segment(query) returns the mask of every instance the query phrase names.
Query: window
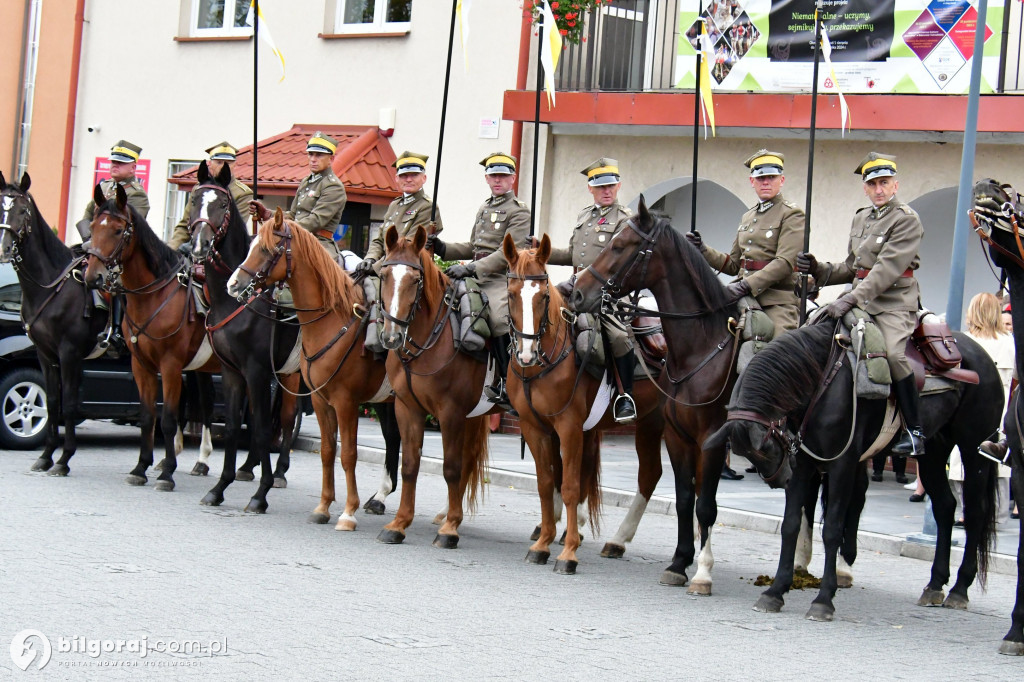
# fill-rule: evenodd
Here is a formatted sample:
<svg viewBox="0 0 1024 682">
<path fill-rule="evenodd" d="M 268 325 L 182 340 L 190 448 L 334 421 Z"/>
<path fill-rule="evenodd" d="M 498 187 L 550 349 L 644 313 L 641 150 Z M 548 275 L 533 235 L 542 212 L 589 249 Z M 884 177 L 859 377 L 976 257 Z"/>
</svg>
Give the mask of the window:
<svg viewBox="0 0 1024 682">
<path fill-rule="evenodd" d="M 246 23 L 250 6 L 252 0 L 192 0 L 191 36 L 199 37 L 251 36 L 253 32 L 252 27 Z"/>
<path fill-rule="evenodd" d="M 337 0 L 337 11 L 336 30 L 340 33 L 391 33 L 408 32 L 410 27 L 412 0 Z"/>
<path fill-rule="evenodd" d="M 178 185 L 171 183 L 167 183 L 167 193 L 165 199 L 163 238 L 165 242 L 169 239 L 176 225 L 185 214 L 188 207 L 188 200 L 190 192 L 179 189 Z M 198 165 L 199 161 L 173 161 L 168 162 L 167 178 L 171 178 L 176 174 L 190 169 Z"/>
</svg>

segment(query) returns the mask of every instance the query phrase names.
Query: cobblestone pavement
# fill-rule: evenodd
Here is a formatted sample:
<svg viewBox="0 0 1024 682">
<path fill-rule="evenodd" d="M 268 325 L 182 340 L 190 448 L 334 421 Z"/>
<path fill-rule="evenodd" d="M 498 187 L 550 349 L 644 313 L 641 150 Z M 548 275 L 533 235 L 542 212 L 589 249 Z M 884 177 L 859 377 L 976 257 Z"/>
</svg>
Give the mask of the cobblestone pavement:
<svg viewBox="0 0 1024 682">
<path fill-rule="evenodd" d="M 236 482 L 221 509 L 197 504 L 214 479 L 188 476 L 195 450 L 183 455 L 173 494 L 128 486 L 122 481 L 137 457 L 137 430 L 110 428 L 113 433 L 85 434 L 68 479 L 27 472 L 36 454 L 0 451 L 3 541 L 0 545 L 0 635 L 5 643 L 27 628 L 43 632 L 53 649 L 47 667 L 23 672 L 2 654 L 0 665 L 13 678 L 108 680 L 140 675 L 164 679 L 274 680 L 291 679 L 473 679 L 488 680 L 621 678 L 653 680 L 814 679 L 955 679 L 967 673 L 995 680 L 1022 679 L 1024 660 L 995 653 L 1009 623 L 1014 578 L 992 573 L 986 593 L 975 586 L 969 612 L 920 608 L 913 605 L 929 573 L 924 561 L 863 550 L 855 566 L 855 586 L 836 595 L 837 620 L 829 625 L 803 619 L 814 593 L 791 592 L 782 614 L 764 615 L 750 610 L 761 589 L 752 584 L 756 575 L 774 572 L 779 538 L 768 533 L 721 526 L 714 531 L 714 597 L 698 598 L 656 582 L 673 553 L 675 518 L 649 513 L 622 561 L 598 557 L 603 542 L 586 529 L 577 576 L 562 576 L 523 561 L 539 512 L 535 494 L 497 483 L 490 486 L 481 509 L 463 524 L 457 551 L 431 547 L 436 528 L 429 521 L 446 497 L 442 478 L 421 473 L 416 519 L 403 546 L 382 545 L 374 539 L 398 504 L 394 495 L 383 518 L 358 514 L 359 528 L 350 534 L 305 522 L 320 496 L 320 458 L 308 452 L 294 453 L 288 489 L 272 491 L 267 516 L 242 514 L 255 484 Z M 363 500 L 376 489 L 380 467 L 362 461 L 357 468 Z M 607 507 L 601 526 L 610 537 L 625 511 Z M 130 652 L 132 641 L 144 638 L 147 656 Z M 124 639 L 122 653 L 102 651 Z M 811 571 L 821 571 L 820 545 Z M 39 639 L 27 643 L 41 652 Z"/>
</svg>

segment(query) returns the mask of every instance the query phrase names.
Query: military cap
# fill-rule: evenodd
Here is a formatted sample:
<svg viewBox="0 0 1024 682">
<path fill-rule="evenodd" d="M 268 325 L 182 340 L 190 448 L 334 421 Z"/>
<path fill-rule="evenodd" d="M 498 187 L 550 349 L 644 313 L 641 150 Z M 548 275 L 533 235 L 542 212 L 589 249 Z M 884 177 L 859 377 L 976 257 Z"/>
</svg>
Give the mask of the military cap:
<svg viewBox="0 0 1024 682">
<path fill-rule="evenodd" d="M 113 162 L 128 163 L 138 162 L 142 149 L 138 146 L 125 140 L 119 140 L 111 149 L 109 160 Z"/>
<path fill-rule="evenodd" d="M 236 161 L 238 150 L 228 142 L 224 141 L 205 150 L 209 155 L 210 160 Z"/>
<path fill-rule="evenodd" d="M 501 152 L 491 153 L 481 161 L 480 165 L 485 166 L 485 175 L 498 174 L 514 174 L 516 171 L 516 159 L 512 155 Z"/>
<path fill-rule="evenodd" d="M 396 175 L 412 173 L 424 173 L 426 169 L 426 163 L 429 157 L 428 156 L 408 151 L 404 151 L 401 155 L 392 165 L 396 170 Z"/>
<path fill-rule="evenodd" d="M 337 148 L 338 142 L 333 138 L 325 134 L 320 131 L 316 131 L 309 140 L 307 144 L 306 151 L 311 152 L 327 154 L 334 154 Z"/>
<path fill-rule="evenodd" d="M 784 156 L 783 154 L 765 149 L 761 149 L 746 159 L 743 163 L 751 170 L 750 177 L 758 177 L 772 175 L 783 175 Z"/>
<path fill-rule="evenodd" d="M 870 152 L 860 163 L 854 172 L 861 175 L 864 182 L 879 177 L 892 176 L 896 175 L 897 169 L 895 156 L 881 154 L 874 152 Z"/>
<path fill-rule="evenodd" d="M 601 157 L 580 172 L 588 178 L 588 185 L 593 187 L 617 184 L 621 181 L 617 160 L 611 158 Z"/>
</svg>

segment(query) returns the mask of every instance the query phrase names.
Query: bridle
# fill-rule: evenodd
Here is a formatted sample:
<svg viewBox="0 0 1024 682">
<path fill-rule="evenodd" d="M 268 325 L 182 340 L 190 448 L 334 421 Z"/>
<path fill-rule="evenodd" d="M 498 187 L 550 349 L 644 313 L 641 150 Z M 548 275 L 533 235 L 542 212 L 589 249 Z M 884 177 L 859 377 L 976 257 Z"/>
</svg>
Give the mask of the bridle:
<svg viewBox="0 0 1024 682">
<path fill-rule="evenodd" d="M 634 268 L 640 267 L 640 276 L 638 281 L 644 281 L 649 264 L 653 255 L 653 246 L 667 223 L 662 220 L 657 220 L 649 232 L 644 232 L 637 224 L 635 218 L 631 218 L 626 221 L 626 226 L 638 235 L 646 244 L 646 249 L 644 243 L 639 244 L 631 256 L 613 275 L 605 276 L 598 272 L 593 263 L 585 269 L 602 284 L 605 299 L 618 299 L 623 295 L 621 283 L 633 272 Z"/>
<path fill-rule="evenodd" d="M 792 460 L 796 456 L 798 445 L 791 435 L 787 427 L 787 420 L 785 416 L 775 420 L 771 420 L 755 412 L 748 410 L 729 410 L 727 414 L 727 421 L 752 421 L 765 427 L 766 431 L 759 445 L 752 452 L 764 460 L 768 460 L 768 455 L 764 451 L 764 447 L 773 440 L 783 451 L 778 469 L 771 475 L 766 477 L 757 470 L 762 479 L 767 483 L 772 484 L 780 475 L 788 458 Z"/>
<path fill-rule="evenodd" d="M 525 365 L 519 359 L 519 364 L 523 367 L 531 367 L 540 365 L 549 366 L 557 364 L 567 356 L 566 351 L 553 361 L 547 354 L 540 343 L 548 329 L 548 323 L 550 300 L 550 294 L 545 292 L 543 309 L 536 333 L 527 333 L 516 326 L 511 314 L 508 319 L 512 343 L 513 353 L 518 357 L 521 350 L 521 340 L 534 340 L 536 349 L 535 359 Z M 509 272 L 506 276 L 507 280 L 542 281 L 549 285 L 549 277 L 547 273 L 524 275 Z M 566 338 L 570 335 L 567 331 Z"/>
<path fill-rule="evenodd" d="M 289 224 L 284 222 L 282 231 L 274 230 L 273 235 L 280 238 L 279 240 L 259 269 L 255 270 L 246 267 L 244 263 L 240 264 L 237 269 L 250 276 L 250 283 L 235 297 L 239 300 L 248 299 L 265 287 L 268 278 L 283 255 L 286 260 L 286 272 L 284 280 L 290 279 L 293 271 L 292 232 Z"/>
<path fill-rule="evenodd" d="M 409 330 L 421 305 L 421 295 L 424 287 L 425 273 L 421 264 L 408 261 L 394 260 L 387 260 L 381 263 L 381 272 L 385 268 L 399 265 L 404 266 L 419 272 L 419 277 L 417 281 L 416 290 L 408 315 L 404 318 L 399 318 L 390 314 L 385 310 L 383 305 L 379 305 L 379 312 L 383 318 L 398 326 L 401 334 L 401 347 L 408 352 L 407 348 Z M 442 306 L 438 309 L 442 311 L 446 308 Z M 426 349 L 421 347 L 421 351 Z"/>
<path fill-rule="evenodd" d="M 212 183 L 198 185 L 194 191 L 205 190 L 214 190 L 224 201 L 223 218 L 219 225 L 215 225 L 209 219 L 200 217 L 190 222 L 188 229 L 190 238 L 194 239 L 196 228 L 202 225 L 207 225 L 213 233 L 209 251 L 203 260 L 208 261 L 221 271 L 227 273 L 232 270 L 225 264 L 216 247 L 222 242 L 230 225 L 231 215 L 230 205 L 232 201 L 229 191 L 220 185 Z"/>
<path fill-rule="evenodd" d="M 125 227 L 117 244 L 109 255 L 105 256 L 97 249 L 93 248 L 91 239 L 83 245 L 85 253 L 101 262 L 107 269 L 102 288 L 112 293 L 120 293 L 124 292 L 120 279 L 123 269 L 123 262 L 124 254 L 134 234 L 134 223 L 129 209 L 124 214 L 105 207 L 103 210 L 95 214 L 93 220 L 105 214 L 124 223 Z"/>
<path fill-rule="evenodd" d="M 995 215 L 989 207 L 984 207 L 986 211 L 979 214 L 977 197 L 975 201 L 975 209 L 970 213 L 974 229 L 982 241 L 988 244 L 990 248 L 1009 259 L 1020 268 L 1024 270 L 1024 244 L 1021 236 L 1019 223 L 1022 217 L 1017 207 L 1020 204 L 1013 201 L 1013 195 L 1017 193 L 1008 185 L 1003 185 L 998 187 L 1006 199 L 999 206 L 1000 215 Z M 1012 252 L 995 241 L 991 235 L 996 228 L 1013 235 L 1017 248 L 1017 253 Z M 992 204 L 997 204 L 1002 197 L 991 197 Z M 1017 195 L 1018 203 L 1021 195 Z"/>
<path fill-rule="evenodd" d="M 12 242 L 12 250 L 17 261 L 21 260 L 17 253 L 17 245 L 23 238 L 23 234 L 30 234 L 32 225 L 31 203 L 26 195 L 19 193 L 14 193 L 5 188 L 0 194 L 0 197 L 12 199 L 12 209 L 14 200 L 23 199 L 29 202 L 29 219 L 23 225 L 16 229 L 9 223 L 5 221 L 0 223 L 0 234 L 6 233 L 10 234 Z M 6 216 L 6 210 L 1 215 Z"/>
</svg>

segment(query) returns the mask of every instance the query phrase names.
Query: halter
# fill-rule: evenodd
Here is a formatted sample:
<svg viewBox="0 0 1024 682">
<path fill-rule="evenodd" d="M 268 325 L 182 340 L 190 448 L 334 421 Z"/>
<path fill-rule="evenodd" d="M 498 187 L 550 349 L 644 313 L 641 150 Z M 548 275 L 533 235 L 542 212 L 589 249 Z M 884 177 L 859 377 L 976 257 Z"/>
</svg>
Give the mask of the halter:
<svg viewBox="0 0 1024 682">
<path fill-rule="evenodd" d="M 758 447 L 752 452 L 765 460 L 769 459 L 763 449 L 770 441 L 775 441 L 780 447 L 784 454 L 780 461 L 778 469 L 771 475 L 766 477 L 758 472 L 762 479 L 767 483 L 772 484 L 780 475 L 788 458 L 792 459 L 796 455 L 798 444 L 790 435 L 787 425 L 787 420 L 785 416 L 777 420 L 771 420 L 755 412 L 748 410 L 729 410 L 727 414 L 727 421 L 750 421 L 760 424 L 767 429 Z"/>
<path fill-rule="evenodd" d="M 291 244 L 293 237 L 290 226 L 286 221 L 283 225 L 283 231 L 273 231 L 273 235 L 280 238 L 277 244 L 259 269 L 254 271 L 243 264 L 238 265 L 238 269 L 250 276 L 250 282 L 236 298 L 240 300 L 250 298 L 256 294 L 258 289 L 263 289 L 271 272 L 276 266 L 282 255 L 286 257 L 286 273 L 284 279 L 290 279 L 292 274 L 292 249 Z"/>
<path fill-rule="evenodd" d="M 519 360 L 521 367 L 529 367 L 543 364 L 549 366 L 556 364 L 565 358 L 565 353 L 553 363 L 546 354 L 540 342 L 547 330 L 549 313 L 550 295 L 545 293 L 543 311 L 536 333 L 527 333 L 516 327 L 510 314 L 508 319 L 513 350 L 517 357 L 521 350 L 520 341 L 524 339 L 535 341 L 537 345 L 536 359 L 525 365 Z M 509 272 L 506 276 L 507 280 L 515 279 L 529 281 L 542 281 L 549 284 L 549 277 L 547 273 L 530 275 L 521 275 Z"/>
<path fill-rule="evenodd" d="M 190 238 L 194 238 L 195 231 L 197 227 L 204 224 L 209 226 L 213 234 L 210 250 L 204 260 L 208 261 L 225 273 L 230 272 L 216 248 L 223 240 L 227 233 L 230 223 L 231 216 L 230 205 L 232 199 L 228 190 L 218 184 L 212 183 L 198 185 L 195 190 L 202 190 L 207 189 L 215 191 L 226 199 L 227 203 L 223 219 L 219 225 L 215 226 L 209 219 L 200 217 L 190 222 L 188 229 Z"/>
<path fill-rule="evenodd" d="M 586 270 L 600 282 L 605 293 L 604 297 L 609 302 L 622 296 L 621 282 L 639 265 L 640 269 L 640 282 L 644 281 L 649 264 L 653 254 L 653 246 L 665 225 L 664 221 L 656 221 L 650 232 L 645 232 L 639 228 L 634 218 L 630 218 L 625 222 L 627 226 L 647 243 L 647 248 L 640 244 L 631 256 L 619 269 L 615 274 L 607 277 L 600 274 L 593 264 L 587 266 Z"/>
<path fill-rule="evenodd" d="M 113 293 L 118 293 L 122 291 L 120 276 L 123 271 L 122 257 L 134 233 L 134 224 L 132 220 L 130 209 L 123 214 L 109 209 L 105 209 L 95 215 L 94 219 L 102 215 L 106 215 L 126 223 L 120 239 L 109 256 L 105 256 L 91 245 L 91 240 L 83 244 L 84 252 L 100 261 L 107 268 L 107 273 L 104 278 L 103 288 Z"/>
<path fill-rule="evenodd" d="M 22 257 L 19 252 L 18 247 L 19 243 L 23 240 L 25 235 L 31 234 L 33 217 L 31 209 L 33 204 L 27 195 L 16 191 L 11 188 L 5 188 L 0 194 L 0 196 L 6 197 L 10 197 L 14 200 L 21 198 L 29 202 L 29 219 L 16 229 L 8 222 L 4 222 L 0 223 L 0 236 L 5 232 L 10 234 L 12 247 L 12 257 L 11 261 L 14 268 L 18 271 L 18 264 L 22 261 Z"/>
<path fill-rule="evenodd" d="M 399 327 L 401 334 L 402 348 L 405 349 L 408 342 L 408 333 L 417 311 L 421 304 L 421 296 L 424 286 L 425 273 L 421 264 L 407 261 L 388 260 L 381 263 L 381 270 L 386 267 L 401 265 L 415 270 L 420 273 L 414 298 L 408 316 L 404 318 L 398 318 L 389 314 L 380 304 L 379 311 L 383 318 L 393 323 Z M 444 311 L 444 305 L 438 309 Z"/>
</svg>

